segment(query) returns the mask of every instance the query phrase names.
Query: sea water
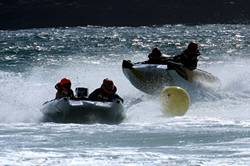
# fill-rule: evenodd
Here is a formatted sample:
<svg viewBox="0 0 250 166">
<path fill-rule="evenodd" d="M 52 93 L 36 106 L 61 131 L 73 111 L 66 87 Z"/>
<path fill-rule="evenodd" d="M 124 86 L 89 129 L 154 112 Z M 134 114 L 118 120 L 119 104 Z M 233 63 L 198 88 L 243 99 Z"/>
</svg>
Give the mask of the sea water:
<svg viewBox="0 0 250 166">
<path fill-rule="evenodd" d="M 166 26 L 140 27 L 97 27 L 91 26 L 85 27 L 34 29 L 11 31 L 0 31 L 0 165 L 118 165 L 145 166 L 158 165 L 250 165 L 250 67 L 250 25 L 204 25 L 196 26 L 174 25 L 164 25 Z M 147 95 L 133 87 L 123 74 L 121 67 L 122 60 L 127 59 L 134 61 L 145 61 L 152 48 L 157 47 L 165 54 L 176 55 L 183 51 L 191 40 L 199 43 L 201 54 L 198 67 L 218 77 L 221 83 L 220 87 L 212 87 L 204 94 L 199 88 L 191 90 L 191 105 L 186 115 L 181 117 L 169 117 L 162 114 L 159 104 L 159 96 L 153 96 Z M 101 85 L 103 78 L 109 78 L 113 80 L 118 89 L 118 94 L 123 97 L 127 118 L 120 125 L 90 124 L 67 124 L 45 123 L 40 121 L 42 114 L 40 110 L 43 103 L 55 97 L 55 84 L 63 77 L 71 78 L 72 87 L 87 87 L 90 92 Z"/>
</svg>

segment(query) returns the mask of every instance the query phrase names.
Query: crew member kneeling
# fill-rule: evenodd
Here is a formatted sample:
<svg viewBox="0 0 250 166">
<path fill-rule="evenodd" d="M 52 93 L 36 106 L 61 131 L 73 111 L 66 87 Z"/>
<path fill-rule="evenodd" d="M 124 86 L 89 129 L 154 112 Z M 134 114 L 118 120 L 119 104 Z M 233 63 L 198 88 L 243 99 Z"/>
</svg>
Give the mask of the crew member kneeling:
<svg viewBox="0 0 250 166">
<path fill-rule="evenodd" d="M 174 56 L 172 59 L 169 59 L 169 62 L 173 61 L 174 62 L 184 64 L 182 65 L 190 70 L 195 70 L 197 67 L 198 60 L 198 56 L 200 56 L 199 47 L 198 49 L 198 44 L 194 43 L 195 42 L 190 42 L 187 48 L 188 49 L 186 49 L 179 55 Z"/>
<path fill-rule="evenodd" d="M 71 88 L 71 81 L 69 79 L 65 78 L 63 78 L 60 82 L 55 85 L 56 90 L 57 88 L 56 97 L 54 98 L 59 99 L 65 97 L 74 98 L 74 94 Z"/>
<path fill-rule="evenodd" d="M 111 80 L 107 78 L 105 79 L 104 79 L 102 84 L 101 87 L 95 90 L 89 95 L 89 99 L 95 101 L 107 101 L 111 102 L 115 100 L 116 99 L 120 99 L 123 103 L 123 99 L 117 94 L 116 93 L 117 89 L 112 80 Z"/>
</svg>

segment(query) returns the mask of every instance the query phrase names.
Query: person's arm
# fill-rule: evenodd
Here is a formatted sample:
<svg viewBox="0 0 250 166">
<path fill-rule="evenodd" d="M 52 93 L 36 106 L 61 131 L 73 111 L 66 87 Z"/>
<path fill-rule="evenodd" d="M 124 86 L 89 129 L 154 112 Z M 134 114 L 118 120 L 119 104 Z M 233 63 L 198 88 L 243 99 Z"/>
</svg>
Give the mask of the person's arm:
<svg viewBox="0 0 250 166">
<path fill-rule="evenodd" d="M 74 94 L 73 90 L 70 89 L 70 93 L 69 91 L 70 95 L 69 93 L 70 99 L 75 99 L 76 98 Z"/>
<path fill-rule="evenodd" d="M 55 99 L 59 99 L 63 97 L 63 95 L 61 91 L 57 91 L 56 94 L 56 95 Z"/>
<path fill-rule="evenodd" d="M 181 62 L 181 60 L 183 56 L 183 54 L 178 55 L 174 56 L 171 60 L 175 62 Z"/>
<path fill-rule="evenodd" d="M 186 67 L 190 70 L 195 70 L 197 67 L 198 63 L 198 59 L 193 59 L 193 60 L 189 62 L 189 63 Z"/>
<path fill-rule="evenodd" d="M 119 94 L 115 94 L 113 98 L 116 99 L 117 99 L 121 100 L 122 104 L 124 102 L 123 98 L 118 95 Z"/>
<path fill-rule="evenodd" d="M 99 94 L 98 89 L 97 89 L 95 90 L 90 94 L 88 98 L 91 100 L 97 100 L 98 98 L 98 92 Z"/>
<path fill-rule="evenodd" d="M 169 61 L 173 61 L 173 58 L 171 57 L 162 56 L 161 59 L 161 64 L 168 64 Z"/>
</svg>

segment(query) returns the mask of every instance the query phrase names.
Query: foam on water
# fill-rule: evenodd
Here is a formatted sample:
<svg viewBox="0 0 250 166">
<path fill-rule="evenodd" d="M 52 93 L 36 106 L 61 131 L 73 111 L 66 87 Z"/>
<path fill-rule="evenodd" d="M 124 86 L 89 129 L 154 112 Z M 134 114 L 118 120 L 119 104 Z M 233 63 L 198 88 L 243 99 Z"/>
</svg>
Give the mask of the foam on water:
<svg viewBox="0 0 250 166">
<path fill-rule="evenodd" d="M 125 100 L 125 107 L 127 108 L 128 116 L 127 122 L 151 122 L 161 120 L 161 114 L 159 104 L 159 97 L 157 96 L 152 97 L 148 95 L 144 94 L 133 87 L 128 80 L 124 77 L 119 63 L 109 65 L 103 64 L 95 64 L 95 62 L 82 64 L 74 62 L 74 64 L 70 63 L 58 68 L 51 68 L 35 67 L 28 73 L 22 73 L 0 72 L 2 85 L 6 85 L 0 89 L 1 99 L 1 112 L 0 116 L 2 122 L 26 122 L 28 121 L 37 122 L 41 114 L 39 110 L 43 102 L 54 98 L 55 91 L 54 86 L 61 78 L 66 77 L 71 79 L 73 88 L 80 86 L 88 87 L 90 92 L 101 85 L 103 78 L 109 78 L 113 79 L 118 88 L 118 92 Z M 194 98 L 190 100 L 192 104 L 186 116 L 196 116 L 203 117 L 248 119 L 250 115 L 248 113 L 249 109 L 249 105 L 247 101 L 250 97 L 250 90 L 248 85 L 250 81 L 249 76 L 250 74 L 247 60 L 241 59 L 233 62 L 225 62 L 222 64 L 214 64 L 213 67 L 205 68 L 205 70 L 210 72 L 219 77 L 221 84 L 220 89 L 212 90 L 205 94 L 197 93 L 198 89 L 192 89 L 191 93 L 193 93 Z"/>
<path fill-rule="evenodd" d="M 249 103 L 248 101 L 250 97 L 249 90 L 250 90 L 248 85 L 250 81 L 249 77 L 250 73 L 249 71 L 250 67 L 248 66 L 249 60 L 245 58 L 243 59 L 238 59 L 233 62 L 231 61 L 227 61 L 222 64 L 215 65 L 211 68 L 206 70 L 211 70 L 211 72 L 216 74 L 220 79 L 221 83 L 221 87 L 215 91 L 212 91 L 212 95 L 214 99 L 206 101 L 193 102 L 192 108 L 191 108 L 190 112 L 192 115 L 196 115 L 208 117 L 225 118 L 229 118 L 241 120 L 245 120 L 249 119 Z"/>
</svg>

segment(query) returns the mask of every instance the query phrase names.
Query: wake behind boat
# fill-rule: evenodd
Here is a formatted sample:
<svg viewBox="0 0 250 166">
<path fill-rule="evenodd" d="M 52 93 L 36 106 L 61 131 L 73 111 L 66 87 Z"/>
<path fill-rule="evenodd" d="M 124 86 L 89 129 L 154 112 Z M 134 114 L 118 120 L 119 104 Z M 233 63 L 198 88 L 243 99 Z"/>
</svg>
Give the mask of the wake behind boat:
<svg viewBox="0 0 250 166">
<path fill-rule="evenodd" d="M 87 99 L 75 100 L 70 99 L 65 97 L 65 98 L 51 100 L 43 104 L 43 108 L 41 110 L 44 116 L 43 117 L 43 121 L 45 122 L 68 123 L 97 123 L 114 124 L 118 124 L 122 122 L 125 118 L 125 113 L 123 105 L 121 100 L 117 99 L 112 102 L 91 101 Z"/>
<path fill-rule="evenodd" d="M 142 91 L 149 94 L 159 93 L 162 88 L 166 86 L 179 86 L 187 89 L 191 86 L 194 86 L 198 84 L 209 85 L 214 85 L 218 86 L 219 82 L 219 79 L 211 74 L 205 71 L 198 69 L 192 71 L 175 63 L 159 64 L 132 63 L 132 62 L 127 60 L 123 60 L 122 67 L 123 72 L 127 79 L 130 81 L 133 86 Z"/>
</svg>

